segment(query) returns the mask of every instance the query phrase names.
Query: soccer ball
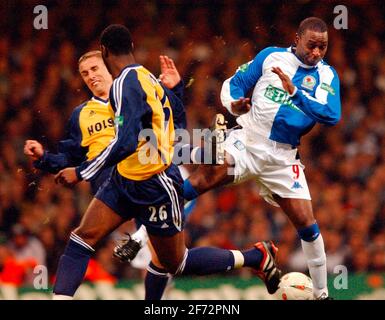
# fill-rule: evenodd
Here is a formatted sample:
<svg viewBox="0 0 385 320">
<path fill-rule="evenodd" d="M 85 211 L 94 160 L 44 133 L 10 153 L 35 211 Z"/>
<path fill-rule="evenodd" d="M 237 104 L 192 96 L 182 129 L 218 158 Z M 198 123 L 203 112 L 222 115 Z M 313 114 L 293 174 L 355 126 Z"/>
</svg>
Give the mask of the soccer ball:
<svg viewBox="0 0 385 320">
<path fill-rule="evenodd" d="M 313 300 L 313 286 L 311 278 L 304 274 L 299 272 L 291 272 L 283 275 L 280 281 L 278 290 L 276 291 L 275 295 L 278 300 Z"/>
</svg>

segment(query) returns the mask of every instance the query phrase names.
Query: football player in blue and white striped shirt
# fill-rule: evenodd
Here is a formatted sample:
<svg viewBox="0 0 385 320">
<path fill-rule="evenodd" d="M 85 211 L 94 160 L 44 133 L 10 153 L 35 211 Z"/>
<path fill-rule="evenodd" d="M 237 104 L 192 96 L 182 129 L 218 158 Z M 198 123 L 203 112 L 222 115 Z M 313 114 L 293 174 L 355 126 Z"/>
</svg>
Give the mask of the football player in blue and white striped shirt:
<svg viewBox="0 0 385 320">
<path fill-rule="evenodd" d="M 304 173 L 304 165 L 300 162 L 297 150 L 301 137 L 312 129 L 316 123 L 332 126 L 338 122 L 341 116 L 340 87 L 338 76 L 335 70 L 323 60 L 328 46 L 328 35 L 326 23 L 317 17 L 310 17 L 300 23 L 295 40 L 295 45 L 288 48 L 269 47 L 259 52 L 253 60 L 239 67 L 235 74 L 224 82 L 221 93 L 221 102 L 237 119 L 240 129 L 231 131 L 225 142 L 228 164 L 211 168 L 201 167 L 185 181 L 184 195 L 186 199 L 190 200 L 218 185 L 254 178 L 260 186 L 260 193 L 267 202 L 282 208 L 296 228 L 301 239 L 303 249 L 314 285 L 313 292 L 315 300 L 328 298 L 326 260 L 323 239 L 313 214 L 310 194 Z M 251 100 L 246 94 L 252 89 Z"/>
</svg>

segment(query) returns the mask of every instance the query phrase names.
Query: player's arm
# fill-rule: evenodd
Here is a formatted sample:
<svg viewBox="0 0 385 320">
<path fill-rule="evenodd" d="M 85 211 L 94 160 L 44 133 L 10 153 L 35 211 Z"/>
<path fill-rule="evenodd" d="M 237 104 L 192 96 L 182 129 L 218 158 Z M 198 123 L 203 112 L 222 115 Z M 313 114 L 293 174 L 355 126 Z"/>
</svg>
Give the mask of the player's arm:
<svg viewBox="0 0 385 320">
<path fill-rule="evenodd" d="M 80 164 L 85 159 L 86 149 L 81 146 L 81 135 L 78 117 L 79 113 L 77 109 L 75 109 L 68 123 L 67 130 L 66 139 L 59 142 L 58 147 L 58 153 L 52 153 L 44 149 L 41 143 L 35 140 L 26 140 L 24 147 L 24 153 L 29 156 L 34 160 L 33 164 L 36 169 L 55 174 L 64 168 Z"/>
<path fill-rule="evenodd" d="M 40 144 L 42 152 L 36 152 L 35 155 L 39 153 L 39 156 L 34 156 L 35 160 L 32 165 L 37 169 L 54 174 L 55 174 L 64 168 L 75 165 L 70 159 L 68 154 L 64 153 L 52 153 L 48 151 L 44 150 L 44 149 L 38 141 L 32 140 L 27 140 L 24 148 L 29 148 L 31 144 Z M 35 150 L 40 149 L 40 147 L 31 147 Z"/>
<path fill-rule="evenodd" d="M 337 124 L 341 117 L 340 85 L 337 73 L 332 68 L 329 76 L 322 80 L 321 84 L 316 88 L 315 97 L 310 96 L 306 91 L 298 89 L 292 82 L 288 76 L 281 71 L 280 67 L 276 67 L 271 70 L 280 77 L 284 88 L 289 94 L 293 103 L 312 119 L 317 122 L 328 125 L 333 125 Z"/>
<path fill-rule="evenodd" d="M 134 153 L 138 145 L 138 140 L 139 134 L 142 129 L 142 119 L 146 114 L 150 116 L 152 111 L 149 106 L 145 103 L 146 99 L 145 94 L 140 84 L 135 69 L 128 72 L 125 78 L 118 78 L 114 82 L 110 92 L 110 100 L 115 108 L 115 136 L 107 147 L 96 157 L 92 160 L 84 162 L 76 168 L 76 175 L 79 180 L 90 180 L 105 168 L 115 165 L 133 153 Z"/>
<path fill-rule="evenodd" d="M 232 114 L 236 116 L 248 112 L 251 106 L 250 101 L 246 96 L 250 89 L 253 88 L 263 73 L 263 64 L 267 56 L 272 52 L 273 48 L 266 48 L 257 54 L 253 60 L 239 67 L 234 75 L 225 81 L 222 86 L 220 98 L 223 105 Z"/>
</svg>

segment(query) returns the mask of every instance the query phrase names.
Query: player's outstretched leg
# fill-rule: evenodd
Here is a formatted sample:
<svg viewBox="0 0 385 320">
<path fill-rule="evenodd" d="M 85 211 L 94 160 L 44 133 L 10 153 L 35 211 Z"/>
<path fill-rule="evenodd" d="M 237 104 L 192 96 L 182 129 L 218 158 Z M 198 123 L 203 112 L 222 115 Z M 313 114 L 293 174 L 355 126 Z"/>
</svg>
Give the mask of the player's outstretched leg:
<svg viewBox="0 0 385 320">
<path fill-rule="evenodd" d="M 174 147 L 173 163 L 177 165 L 186 164 L 198 164 L 217 165 L 221 165 L 225 163 L 225 150 L 224 148 L 227 129 L 227 122 L 222 114 L 216 114 L 212 125 L 210 129 L 204 129 L 204 147 L 198 146 L 194 146 L 189 144 L 177 143 Z"/>
<path fill-rule="evenodd" d="M 307 261 L 309 272 L 313 282 L 313 294 L 315 299 L 323 300 L 328 298 L 327 277 L 326 257 L 323 239 L 313 214 L 312 205 L 310 200 L 296 199 L 285 199 L 275 196 L 274 198 L 283 210 L 288 216 L 296 228 L 299 236 L 301 239 L 302 248 Z"/>
<path fill-rule="evenodd" d="M 184 199 L 188 200 L 192 200 L 196 198 L 200 195 L 204 193 L 217 187 L 226 185 L 234 182 L 234 176 L 228 173 L 234 169 L 226 162 L 225 164 L 221 165 L 214 166 L 210 165 L 201 165 L 192 173 L 188 179 L 184 180 L 183 191 L 183 195 Z"/>
<path fill-rule="evenodd" d="M 102 202 L 94 198 L 91 202 L 86 212 L 83 217 L 79 227 L 73 231 L 64 253 L 60 259 L 56 276 L 55 284 L 53 290 L 54 295 L 52 299 L 71 299 L 80 285 L 84 277 L 90 258 L 94 251 L 94 247 L 98 242 L 121 224 L 124 220 L 107 206 Z M 103 220 L 103 224 L 99 223 Z"/>
<path fill-rule="evenodd" d="M 253 248 L 246 250 L 229 250 L 211 247 L 200 247 L 191 249 L 187 249 L 184 245 L 184 240 L 183 231 L 171 237 L 162 237 L 150 235 L 151 243 L 152 243 L 160 261 L 167 271 L 173 274 L 194 275 L 207 275 L 231 270 L 243 267 L 250 267 L 256 270 L 265 283 L 269 293 L 274 293 L 278 288 L 281 272 L 277 267 L 275 261 L 275 257 L 277 249 L 272 242 L 259 242 Z"/>
<path fill-rule="evenodd" d="M 184 275 L 207 275 L 239 268 L 244 267 L 250 267 L 257 271 L 258 276 L 263 280 L 269 293 L 273 294 L 278 288 L 281 275 L 281 271 L 277 267 L 275 260 L 276 253 L 278 250 L 271 241 L 263 241 L 255 244 L 253 248 L 246 250 L 228 250 L 210 247 L 201 247 L 188 249 L 184 267 L 177 272 Z"/>
</svg>

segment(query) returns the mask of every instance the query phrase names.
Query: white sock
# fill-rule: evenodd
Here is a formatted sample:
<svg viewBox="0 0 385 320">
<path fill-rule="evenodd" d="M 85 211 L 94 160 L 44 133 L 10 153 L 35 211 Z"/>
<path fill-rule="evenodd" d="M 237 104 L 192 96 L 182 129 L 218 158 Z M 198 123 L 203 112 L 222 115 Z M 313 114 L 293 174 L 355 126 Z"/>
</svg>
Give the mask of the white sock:
<svg viewBox="0 0 385 320">
<path fill-rule="evenodd" d="M 141 226 L 132 236 L 133 239 L 139 242 L 140 242 L 142 248 L 145 244 L 146 244 L 149 238 L 145 227 L 146 226 L 142 225 Z"/>
<path fill-rule="evenodd" d="M 315 298 L 320 297 L 324 292 L 328 297 L 327 278 L 327 274 L 326 257 L 322 235 L 320 234 L 315 241 L 309 242 L 301 240 L 302 247 L 306 258 L 310 274 L 313 284 L 313 294 Z"/>
<path fill-rule="evenodd" d="M 71 296 L 63 295 L 53 294 L 52 299 L 53 300 L 73 300 L 73 297 Z"/>
<path fill-rule="evenodd" d="M 244 265 L 244 257 L 242 253 L 238 250 L 229 250 L 232 252 L 234 259 L 234 269 L 242 268 Z"/>
</svg>

